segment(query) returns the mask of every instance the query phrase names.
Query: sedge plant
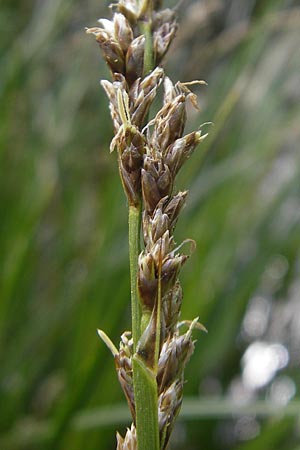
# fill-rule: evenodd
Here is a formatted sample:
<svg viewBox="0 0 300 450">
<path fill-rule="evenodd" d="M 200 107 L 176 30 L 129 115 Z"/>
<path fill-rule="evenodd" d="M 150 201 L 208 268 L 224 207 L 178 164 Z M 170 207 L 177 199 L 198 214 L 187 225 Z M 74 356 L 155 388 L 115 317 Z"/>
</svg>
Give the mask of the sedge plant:
<svg viewBox="0 0 300 450">
<path fill-rule="evenodd" d="M 175 226 L 187 196 L 187 191 L 177 193 L 174 186 L 177 174 L 198 145 L 206 137 L 199 130 L 183 135 L 187 119 L 186 108 L 188 100 L 197 108 L 196 96 L 190 90 L 191 85 L 204 82 L 174 83 L 164 73 L 162 61 L 169 48 L 177 30 L 176 9 L 163 9 L 160 0 L 120 0 L 111 6 L 113 14 L 112 20 L 99 19 L 100 27 L 88 28 L 87 32 L 95 36 L 112 76 L 112 81 L 102 80 L 102 85 L 108 97 L 115 132 L 109 150 L 117 152 L 120 177 L 128 201 L 129 247 L 131 294 L 132 329 L 122 334 L 119 348 L 115 347 L 103 330 L 97 330 L 113 354 L 119 380 L 130 409 L 133 423 L 122 438 L 117 432 L 117 450 L 163 450 L 167 448 L 176 417 L 181 407 L 184 378 L 184 368 L 194 349 L 192 334 L 194 328 L 204 329 L 197 318 L 192 321 L 180 321 L 182 290 L 178 276 L 181 269 L 194 247 L 194 241 L 188 239 L 176 246 L 173 234 Z M 154 117 L 150 117 L 150 107 L 156 97 L 159 85 L 163 85 L 163 105 Z"/>
</svg>

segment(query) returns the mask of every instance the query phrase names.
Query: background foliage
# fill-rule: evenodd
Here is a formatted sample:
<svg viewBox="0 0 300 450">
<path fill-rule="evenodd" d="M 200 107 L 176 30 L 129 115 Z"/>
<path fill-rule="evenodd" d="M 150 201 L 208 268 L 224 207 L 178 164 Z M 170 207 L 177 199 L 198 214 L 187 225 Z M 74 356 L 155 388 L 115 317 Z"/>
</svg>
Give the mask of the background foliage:
<svg viewBox="0 0 300 450">
<path fill-rule="evenodd" d="M 115 155 L 109 156 L 108 147 L 112 132 L 107 100 L 96 80 L 109 76 L 95 42 L 84 34 L 84 26 L 95 26 L 97 18 L 108 15 L 108 2 L 69 0 L 2 0 L 0 8 L 0 56 L 1 60 L 0 89 L 1 228 L 0 247 L 1 274 L 0 293 L 0 445 L 1 449 L 109 450 L 115 448 L 114 429 L 123 430 L 128 421 L 111 356 L 94 332 L 99 325 L 117 342 L 120 334 L 130 324 L 126 205 L 118 177 Z M 299 170 L 300 108 L 300 8 L 297 0 L 196 0 L 185 2 L 180 12 L 181 26 L 166 65 L 172 80 L 206 79 L 210 85 L 199 90 L 201 114 L 190 113 L 190 128 L 210 120 L 209 137 L 185 167 L 177 188 L 190 188 L 187 206 L 178 225 L 177 238 L 193 237 L 197 243 L 197 250 L 182 272 L 184 295 L 183 318 L 193 318 L 198 315 L 209 331 L 207 335 L 199 334 L 197 347 L 186 373 L 185 402 L 174 436 L 173 449 L 198 450 L 299 450 L 300 284 L 299 280 L 300 202 Z"/>
</svg>

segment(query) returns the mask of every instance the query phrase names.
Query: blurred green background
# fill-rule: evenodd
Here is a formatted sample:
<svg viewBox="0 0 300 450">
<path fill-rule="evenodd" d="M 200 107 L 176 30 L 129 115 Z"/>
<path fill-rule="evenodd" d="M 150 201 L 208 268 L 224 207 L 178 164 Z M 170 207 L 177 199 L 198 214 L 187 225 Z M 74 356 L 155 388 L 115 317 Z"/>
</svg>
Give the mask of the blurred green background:
<svg viewBox="0 0 300 450">
<path fill-rule="evenodd" d="M 69 0 L 2 0 L 0 8 L 0 156 L 1 160 L 0 247 L 0 450 L 111 450 L 115 448 L 115 429 L 123 432 L 129 423 L 126 407 L 115 375 L 112 357 L 96 335 L 96 327 L 102 327 L 117 344 L 120 333 L 130 326 L 126 205 L 118 177 L 115 154 L 109 155 L 108 146 L 113 133 L 107 102 L 98 80 L 109 76 L 96 43 L 84 33 L 84 26 L 95 26 L 99 17 L 109 17 L 108 2 Z M 178 189 L 190 188 L 190 195 L 176 231 L 177 242 L 189 236 L 197 241 L 197 250 L 182 271 L 181 279 L 184 290 L 183 319 L 191 319 L 198 315 L 209 331 L 207 335 L 198 333 L 196 350 L 186 372 L 185 401 L 173 437 L 172 450 L 300 450 L 300 428 L 300 305 L 299 256 L 300 226 L 300 3 L 296 0 L 195 0 L 185 2 L 180 11 L 180 29 L 166 61 L 167 71 L 173 80 L 205 79 L 209 85 L 198 90 L 201 114 L 190 112 L 189 129 L 195 129 L 203 122 L 212 121 L 214 125 L 205 127 L 211 134 L 185 167 L 178 182 Z"/>
</svg>

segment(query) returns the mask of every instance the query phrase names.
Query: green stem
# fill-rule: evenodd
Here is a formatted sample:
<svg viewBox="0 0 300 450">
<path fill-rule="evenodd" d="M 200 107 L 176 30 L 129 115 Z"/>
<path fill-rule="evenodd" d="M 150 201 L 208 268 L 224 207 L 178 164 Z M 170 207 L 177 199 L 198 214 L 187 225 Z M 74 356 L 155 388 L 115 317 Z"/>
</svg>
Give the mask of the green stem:
<svg viewBox="0 0 300 450">
<path fill-rule="evenodd" d="M 138 450 L 160 450 L 159 437 L 158 410 L 158 396 L 156 378 L 156 373 L 148 369 L 139 357 L 135 352 L 133 359 L 133 376 L 136 417 L 137 444 Z M 131 292 L 132 324 L 132 332 L 134 347 L 135 351 L 140 336 L 141 314 L 139 302 L 137 281 L 138 279 L 138 259 L 140 243 L 139 240 L 140 234 L 141 206 L 129 206 L 129 248 L 130 270 Z"/>
<path fill-rule="evenodd" d="M 132 360 L 134 393 L 136 417 L 137 447 L 138 450 L 160 450 L 158 414 L 158 397 L 156 377 L 156 373 L 148 369 L 137 353 L 135 353 Z M 131 284 L 132 324 L 133 345 L 135 352 L 141 333 L 141 312 L 139 302 L 137 281 L 138 277 L 138 263 L 141 209 L 131 206 L 129 209 L 129 244 Z M 153 48 L 151 28 L 151 14 L 147 14 L 149 20 L 141 22 L 141 30 L 145 37 L 144 68 L 144 75 L 147 75 L 153 68 Z"/>
<path fill-rule="evenodd" d="M 138 259 L 140 248 L 140 233 L 141 211 L 141 206 L 129 206 L 129 250 L 130 272 L 131 298 L 132 327 L 132 335 L 133 339 L 134 351 L 137 343 L 140 337 L 140 329 L 141 315 L 139 302 L 137 281 L 138 279 Z"/>
<path fill-rule="evenodd" d="M 144 68 L 143 72 L 144 76 L 153 70 L 154 64 L 154 52 L 153 45 L 152 28 L 152 24 L 153 2 L 150 0 L 141 0 L 138 2 L 140 5 L 140 15 L 139 19 L 140 23 L 140 29 L 141 33 L 145 36 L 144 61 Z"/>
<path fill-rule="evenodd" d="M 158 283 L 157 304 L 157 309 L 156 326 L 156 330 L 155 349 L 155 353 L 154 358 L 155 368 L 156 374 L 158 369 L 158 365 L 160 346 L 161 326 L 161 254 L 160 256 L 160 261 L 159 274 Z"/>
<path fill-rule="evenodd" d="M 157 400 L 158 396 L 157 389 L 156 377 L 155 373 L 149 370 L 144 364 L 136 353 L 133 358 L 134 390 L 136 415 L 137 446 L 138 450 L 160 450 L 159 437 L 158 414 L 158 404 Z"/>
<path fill-rule="evenodd" d="M 144 60 L 144 75 L 147 75 L 153 68 L 154 63 L 153 60 L 153 50 L 152 33 L 152 29 L 151 31 L 152 26 L 150 21 L 146 21 L 142 26 L 142 31 L 145 37 L 145 41 Z"/>
</svg>

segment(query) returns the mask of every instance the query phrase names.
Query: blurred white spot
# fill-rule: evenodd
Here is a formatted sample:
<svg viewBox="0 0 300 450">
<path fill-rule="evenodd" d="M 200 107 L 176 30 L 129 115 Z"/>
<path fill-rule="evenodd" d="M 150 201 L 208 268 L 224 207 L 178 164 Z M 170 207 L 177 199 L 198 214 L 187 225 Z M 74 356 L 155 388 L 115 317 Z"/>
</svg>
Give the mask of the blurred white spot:
<svg viewBox="0 0 300 450">
<path fill-rule="evenodd" d="M 291 366 L 299 366 L 300 362 L 300 304 L 299 300 L 300 296 L 300 282 L 298 279 L 297 274 L 295 274 L 295 280 L 291 283 L 288 291 L 285 297 L 276 302 L 272 311 L 272 315 L 269 322 L 268 336 L 272 339 L 276 339 L 276 341 L 284 342 L 288 343 Z"/>
<path fill-rule="evenodd" d="M 271 259 L 267 265 L 262 277 L 262 289 L 270 293 L 278 290 L 282 282 L 284 276 L 288 270 L 289 265 L 287 260 L 284 256 L 280 255 L 274 255 Z"/>
<path fill-rule="evenodd" d="M 243 441 L 255 438 L 260 432 L 260 425 L 256 419 L 252 416 L 246 416 L 239 418 L 235 425 L 235 429 L 234 429 L 236 436 L 239 440 L 243 440 Z"/>
<path fill-rule="evenodd" d="M 282 278 L 286 273 L 289 267 L 289 265 L 287 259 L 282 255 L 275 255 L 273 258 L 266 271 L 268 275 L 272 278 L 276 280 Z"/>
<path fill-rule="evenodd" d="M 250 302 L 243 322 L 242 331 L 243 336 L 247 338 L 256 338 L 261 337 L 264 333 L 267 326 L 270 313 L 270 302 L 266 298 L 259 296 L 255 296 Z"/>
<path fill-rule="evenodd" d="M 277 371 L 283 368 L 288 364 L 289 358 L 288 350 L 282 344 L 269 344 L 265 342 L 261 342 L 257 341 L 250 345 L 246 351 L 242 359 L 243 371 L 242 375 L 245 386 L 251 389 L 258 389 L 268 384 L 274 377 Z"/>
<path fill-rule="evenodd" d="M 229 394 L 232 399 L 233 402 L 238 405 L 244 405 L 251 402 L 254 399 L 255 395 L 253 391 L 246 387 L 241 378 L 239 376 L 238 378 L 234 378 L 230 384 L 229 390 Z"/>
<path fill-rule="evenodd" d="M 274 220 L 271 224 L 271 229 L 270 231 L 279 237 L 286 236 L 290 231 L 293 226 L 299 222 L 300 218 L 300 205 L 299 198 L 293 197 L 291 196 L 285 200 L 282 204 Z"/>
<path fill-rule="evenodd" d="M 296 175 L 296 170 L 295 158 L 293 154 L 286 153 L 281 155 L 276 159 L 274 160 L 273 165 L 268 174 L 264 178 L 259 190 L 258 194 L 261 199 L 267 201 L 265 202 L 270 202 L 276 198 L 282 190 L 283 186 L 290 182 L 292 178 Z"/>
<path fill-rule="evenodd" d="M 281 376 L 273 381 L 271 386 L 269 395 L 272 402 L 279 406 L 284 406 L 295 396 L 296 392 L 296 388 L 295 383 L 290 377 L 286 376 Z"/>
</svg>

